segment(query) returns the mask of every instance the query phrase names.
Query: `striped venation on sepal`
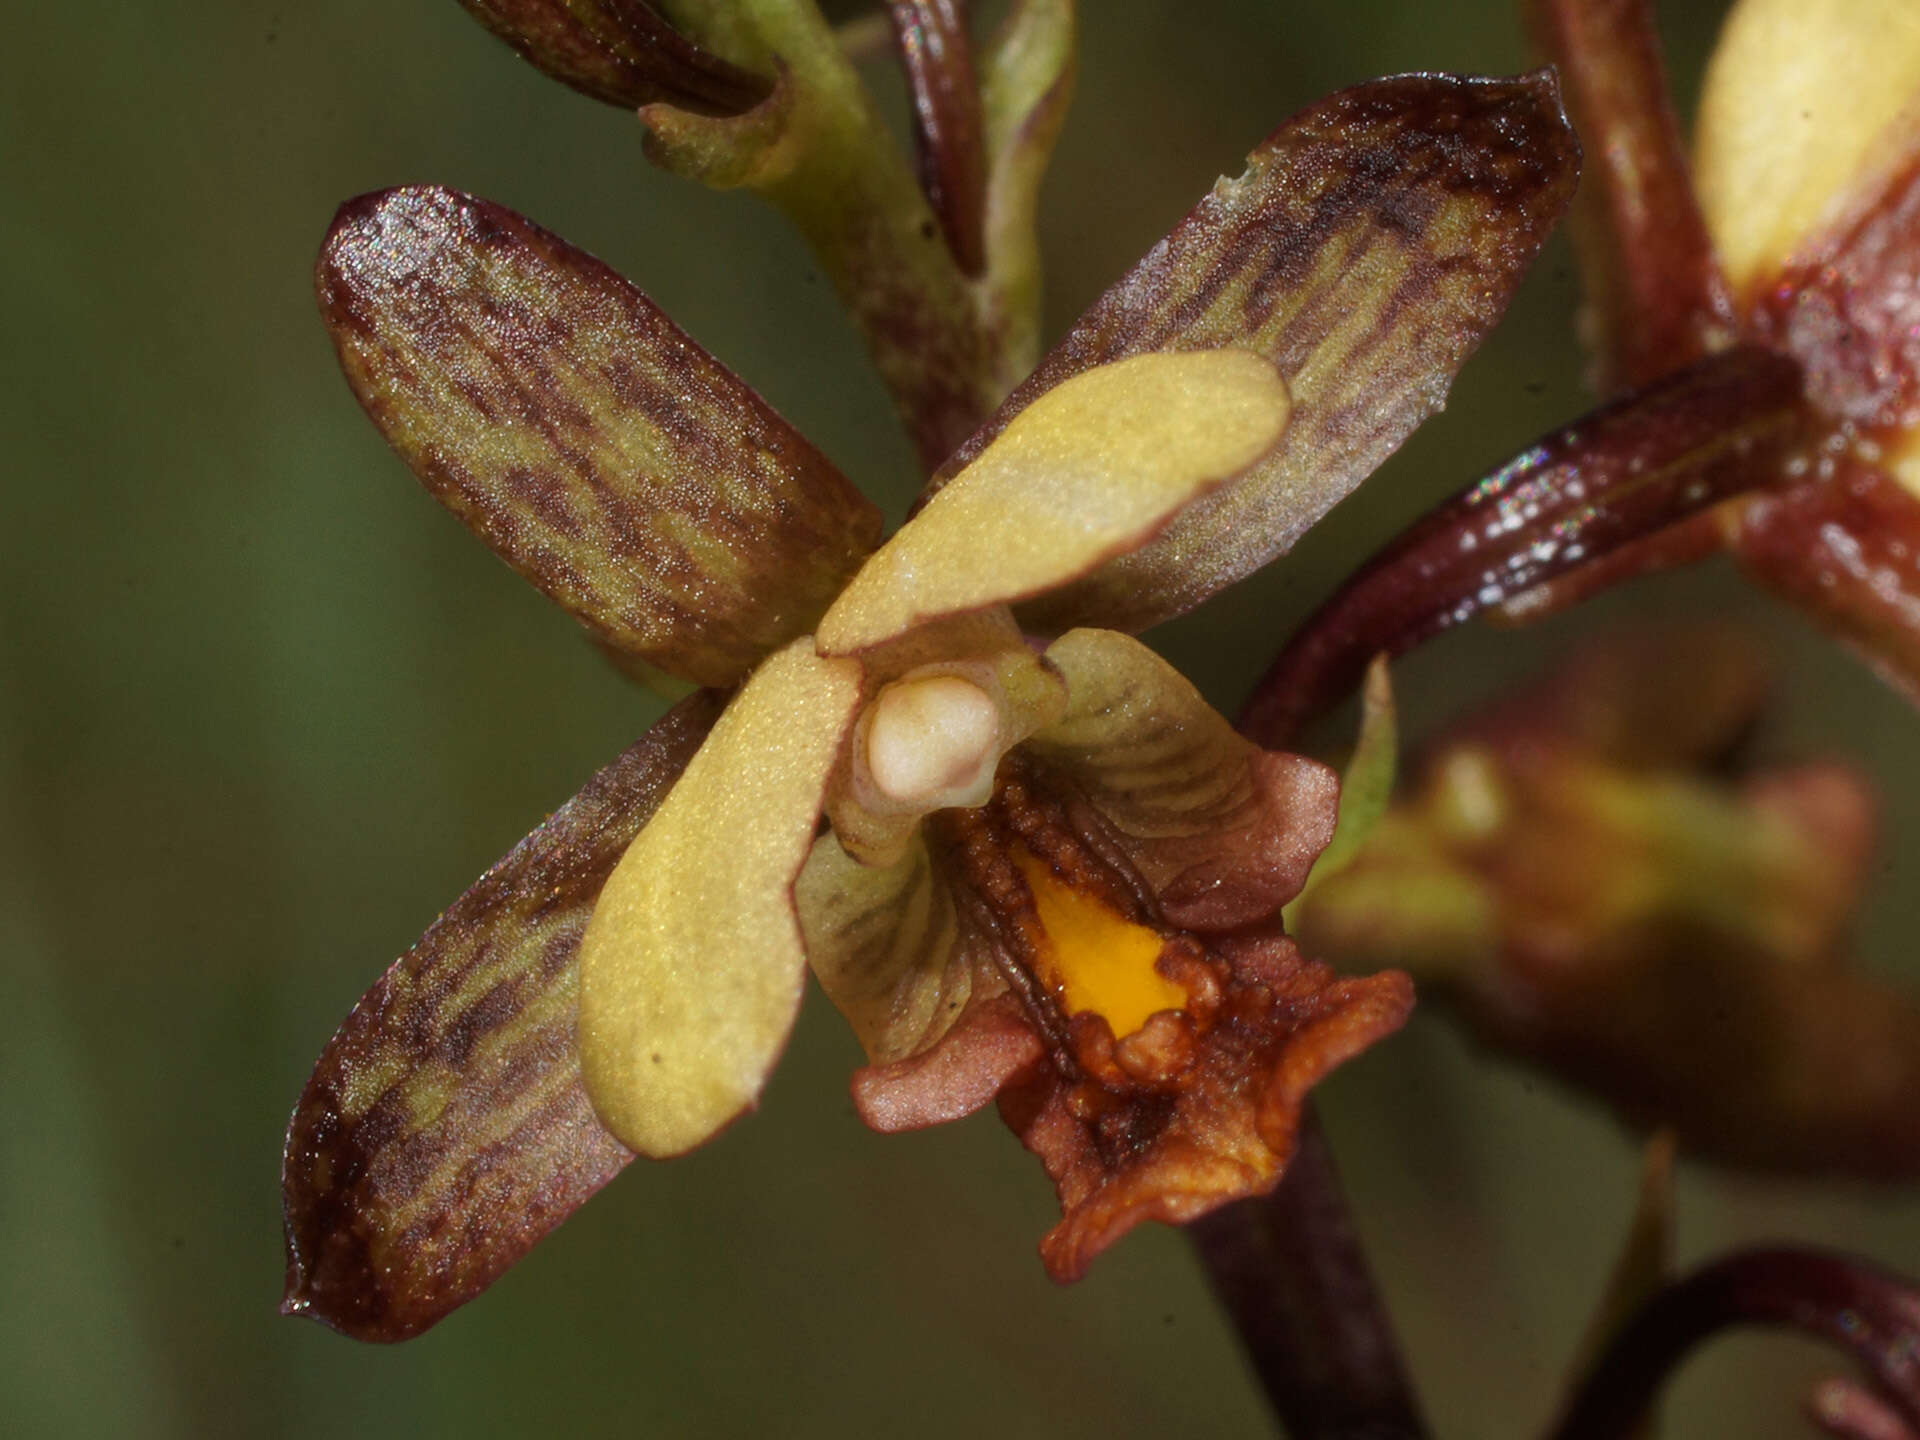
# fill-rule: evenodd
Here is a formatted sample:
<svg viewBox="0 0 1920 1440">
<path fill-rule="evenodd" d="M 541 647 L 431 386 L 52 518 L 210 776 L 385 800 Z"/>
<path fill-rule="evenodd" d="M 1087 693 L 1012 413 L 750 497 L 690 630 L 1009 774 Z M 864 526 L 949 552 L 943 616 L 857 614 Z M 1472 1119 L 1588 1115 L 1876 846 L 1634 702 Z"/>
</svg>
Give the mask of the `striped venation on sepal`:
<svg viewBox="0 0 1920 1440">
<path fill-rule="evenodd" d="M 309 1315 L 354 1338 L 392 1342 L 423 1331 L 482 1290 L 633 1158 L 597 1121 L 581 1083 L 575 1032 L 578 944 L 605 880 L 708 733 L 722 706 L 716 691 L 689 696 L 462 895 L 360 1001 L 323 1053 L 289 1122 L 283 1172 L 288 1312 Z"/>
<path fill-rule="evenodd" d="M 808 630 L 879 538 L 880 515 L 829 462 L 740 381 L 606 266 L 506 209 L 448 190 L 421 186 L 364 196 L 342 207 L 320 256 L 317 295 L 350 385 L 371 417 L 428 489 L 511 565 L 611 646 L 697 684 L 730 685 L 773 649 Z"/>
<path fill-rule="evenodd" d="M 662 101 L 699 114 L 734 115 L 752 108 L 770 93 L 772 84 L 704 50 L 683 37 L 641 0 L 460 0 L 463 6 L 477 21 L 541 71 L 590 97 L 628 109 Z"/>
<path fill-rule="evenodd" d="M 1452 376 L 1492 326 L 1573 192 L 1578 148 L 1545 72 L 1506 81 L 1419 74 L 1371 82 L 1332 96 L 1283 124 L 1251 155 L 1245 175 L 1221 182 L 1185 220 L 1092 308 L 932 483 L 937 489 L 1039 395 L 1084 369 L 1141 352 L 1241 346 L 1274 361 L 1295 401 L 1289 430 L 1275 453 L 1237 482 L 1186 509 L 1155 541 L 1022 612 L 1031 628 L 1058 632 L 1085 623 L 1135 631 L 1184 611 L 1280 554 L 1439 407 Z"/>
</svg>

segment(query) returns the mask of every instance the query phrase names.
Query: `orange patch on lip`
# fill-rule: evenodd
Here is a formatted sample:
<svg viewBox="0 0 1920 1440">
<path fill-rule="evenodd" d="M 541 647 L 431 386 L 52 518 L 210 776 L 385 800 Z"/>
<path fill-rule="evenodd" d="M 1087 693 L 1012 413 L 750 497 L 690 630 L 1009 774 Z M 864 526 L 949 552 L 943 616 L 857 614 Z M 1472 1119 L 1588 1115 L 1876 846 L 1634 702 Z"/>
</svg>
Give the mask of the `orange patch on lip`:
<svg viewBox="0 0 1920 1440">
<path fill-rule="evenodd" d="M 1065 883 L 1024 846 L 1016 846 L 1012 856 L 1031 893 L 1040 930 L 1037 963 L 1041 977 L 1067 1014 L 1097 1013 L 1107 1020 L 1117 1040 L 1135 1033 L 1157 1012 L 1185 1009 L 1188 992 L 1159 973 L 1155 963 L 1165 945 L 1160 933 L 1125 918 L 1095 896 Z"/>
</svg>

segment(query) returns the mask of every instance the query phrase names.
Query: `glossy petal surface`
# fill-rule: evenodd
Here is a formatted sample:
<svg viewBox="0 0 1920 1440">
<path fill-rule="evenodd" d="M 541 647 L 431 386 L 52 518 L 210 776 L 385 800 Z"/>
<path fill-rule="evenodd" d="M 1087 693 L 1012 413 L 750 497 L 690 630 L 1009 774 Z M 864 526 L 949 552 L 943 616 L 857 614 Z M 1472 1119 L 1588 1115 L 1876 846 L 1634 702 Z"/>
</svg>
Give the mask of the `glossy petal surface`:
<svg viewBox="0 0 1920 1440">
<path fill-rule="evenodd" d="M 286 1307 L 362 1340 L 397 1340 L 422 1331 L 483 1289 L 632 1158 L 595 1118 L 580 1080 L 575 1024 L 579 939 L 607 877 L 700 743 L 721 708 L 718 696 L 705 692 L 682 703 L 468 890 L 368 992 L 324 1051 L 289 1124 L 283 1174 L 288 1262 Z"/>
<path fill-rule="evenodd" d="M 319 300 L 350 384 L 371 417 L 429 490 L 517 570 L 610 645 L 697 684 L 734 683 L 764 654 L 810 628 L 879 536 L 879 515 L 819 452 L 609 268 L 509 211 L 453 191 L 418 187 L 363 197 L 341 208 L 316 272 Z"/>
<path fill-rule="evenodd" d="M 1331 834 L 1339 784 L 1331 770 L 1301 756 L 1264 752 L 1235 732 L 1186 679 L 1142 643 L 1116 632 L 1085 629 L 1064 635 L 1045 652 L 1068 681 L 1068 713 L 1030 741 L 1026 751 L 1066 777 L 1098 813 L 1156 896 L 1166 919 L 1180 928 L 1222 930 L 1265 919 L 1296 893 Z"/>
<path fill-rule="evenodd" d="M 1144 355 L 1088 371 L 1042 396 L 869 560 L 822 620 L 817 637 L 823 654 L 847 654 L 871 648 L 925 622 L 1034 596 L 1084 574 L 1103 561 L 1140 545 L 1198 496 L 1247 470 L 1272 449 L 1289 424 L 1288 392 L 1272 365 L 1246 350 L 1226 349 L 1187 354 Z"/>
<path fill-rule="evenodd" d="M 1838 219 L 1853 193 L 1905 149 L 1920 118 L 1920 9 L 1907 0 L 1742 0 L 1728 16 L 1705 80 L 1697 125 L 1695 172 L 1700 199 L 1729 280 L 1737 294 L 1766 281 L 1771 270 L 1787 262 L 1803 238 Z"/>
<path fill-rule="evenodd" d="M 1508 81 L 1414 75 L 1373 82 L 1335 95 L 1287 122 L 1254 152 L 1244 175 L 1224 182 L 1124 279 L 1093 306 L 934 483 L 952 475 L 1020 413 L 1072 375 L 1128 355 L 1229 345 L 1246 347 L 1274 361 L 1292 393 L 1295 413 L 1281 445 L 1246 478 L 1189 509 L 1148 545 L 1024 611 L 1030 629 L 1059 632 L 1085 623 L 1135 631 L 1182 612 L 1277 556 L 1386 458 L 1443 400 L 1452 376 L 1495 322 L 1573 190 L 1577 148 L 1545 74 Z"/>
<path fill-rule="evenodd" d="M 622 1142 L 654 1158 L 680 1154 L 701 1143 L 754 1102 L 789 1033 L 802 993 L 804 954 L 791 891 L 813 842 L 825 785 L 860 694 L 858 666 L 819 658 L 804 638 L 768 660 L 735 698 L 660 810 L 627 851 L 603 892 L 581 946 L 580 1041 L 583 1074 L 597 1114 Z"/>
</svg>

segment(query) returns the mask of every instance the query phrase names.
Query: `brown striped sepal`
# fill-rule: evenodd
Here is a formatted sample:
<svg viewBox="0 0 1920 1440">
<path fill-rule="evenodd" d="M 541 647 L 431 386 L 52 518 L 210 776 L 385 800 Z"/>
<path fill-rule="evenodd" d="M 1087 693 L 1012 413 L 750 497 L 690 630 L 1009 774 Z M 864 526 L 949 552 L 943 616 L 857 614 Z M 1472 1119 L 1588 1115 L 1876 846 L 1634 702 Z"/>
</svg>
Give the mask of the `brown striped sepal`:
<svg viewBox="0 0 1920 1440">
<path fill-rule="evenodd" d="M 450 190 L 419 186 L 367 195 L 343 205 L 326 240 L 315 275 L 319 302 L 350 385 L 373 420 L 430 491 L 512 566 L 613 648 L 696 684 L 731 685 L 772 649 L 809 630 L 879 538 L 880 515 L 814 447 L 612 270 L 509 210 Z"/>
<path fill-rule="evenodd" d="M 719 713 L 721 698 L 708 690 L 682 702 L 468 890 L 366 994 L 324 1051 L 288 1125 L 283 1174 L 287 1264 L 285 1312 L 310 1316 L 355 1339 L 390 1342 L 418 1334 L 476 1295 L 633 1158 L 599 1125 L 582 1086 L 575 1034 L 578 946 L 606 878 L 700 744 Z"/>
<path fill-rule="evenodd" d="M 1279 555 L 1440 406 L 1452 376 L 1497 319 L 1574 188 L 1578 149 L 1545 73 L 1508 80 L 1408 76 L 1372 82 L 1330 97 L 1286 123 L 1252 154 L 1245 175 L 1221 183 L 1166 239 L 1094 306 L 933 482 L 941 485 L 1020 412 L 1060 381 L 1094 366 L 1139 353 L 1238 346 L 1270 358 L 1287 382 L 1296 410 L 1281 446 L 1247 476 L 1184 512 L 1155 541 L 1025 610 L 1029 627 L 1055 633 L 1084 623 L 1135 631 L 1182 612 Z"/>
<path fill-rule="evenodd" d="M 795 887 L 810 965 L 823 989 L 852 1026 L 870 1060 L 852 1079 L 851 1094 L 862 1121 L 880 1133 L 920 1128 L 961 1118 L 990 1103 L 1010 1079 L 1043 1058 L 1045 1042 L 1010 987 L 1003 957 L 978 899 L 959 887 L 917 832 L 904 856 L 888 867 L 867 866 L 850 858 L 832 833 L 819 838 Z"/>
<path fill-rule="evenodd" d="M 1732 308 L 1689 174 L 1686 149 L 1669 96 L 1650 0 L 1526 0 L 1528 26 L 1541 57 L 1557 66 L 1589 167 L 1574 206 L 1574 238 L 1582 269 L 1595 348 L 1598 389 L 1606 395 L 1647 382 L 1697 360 L 1732 331 Z"/>
<path fill-rule="evenodd" d="M 1283 746 L 1312 718 L 1351 692 L 1375 654 L 1398 655 L 1489 608 L 1528 596 L 1561 575 L 1585 576 L 1613 553 L 1651 536 L 1675 533 L 1673 526 L 1728 496 L 1772 483 L 1789 448 L 1805 436 L 1800 370 L 1791 360 L 1755 346 L 1721 353 L 1538 441 L 1511 461 L 1420 518 L 1363 565 L 1298 631 L 1258 684 L 1241 718 L 1242 728 L 1261 745 Z"/>
<path fill-rule="evenodd" d="M 770 93 L 771 83 L 698 47 L 678 33 L 643 0 L 459 0 L 477 21 L 544 73 L 593 98 L 628 109 L 658 102 L 706 115 L 736 115 L 754 107 Z"/>
</svg>

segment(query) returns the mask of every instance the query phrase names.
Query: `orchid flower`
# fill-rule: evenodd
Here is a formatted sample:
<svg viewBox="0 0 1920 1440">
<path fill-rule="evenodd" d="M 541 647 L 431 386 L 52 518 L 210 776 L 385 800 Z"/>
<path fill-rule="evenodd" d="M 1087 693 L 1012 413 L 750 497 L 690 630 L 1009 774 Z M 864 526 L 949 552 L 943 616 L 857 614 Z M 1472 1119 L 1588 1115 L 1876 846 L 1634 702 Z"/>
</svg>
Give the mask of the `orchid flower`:
<svg viewBox="0 0 1920 1440">
<path fill-rule="evenodd" d="M 1920 11 L 1900 0 L 1740 0 L 1729 13 L 1706 71 L 1690 163 L 1665 88 L 1649 0 L 1532 0 L 1529 11 L 1543 51 L 1563 68 L 1571 110 L 1596 165 L 1574 211 L 1601 387 L 1646 392 L 1760 350 L 1799 367 L 1799 413 L 1787 443 L 1758 447 L 1712 498 L 1738 497 L 1531 592 L 1509 591 L 1509 614 L 1529 617 L 1560 608 L 1625 576 L 1730 550 L 1754 579 L 1804 609 L 1860 651 L 1883 678 L 1913 699 L 1920 688 L 1920 344 Z M 1775 396 L 1720 417 L 1722 435 L 1777 417 Z"/>
<path fill-rule="evenodd" d="M 289 1125 L 285 1174 L 290 1308 L 363 1338 L 401 1339 L 473 1296 L 637 1154 L 665 1158 L 701 1144 L 754 1104 L 791 1028 L 809 964 L 869 1051 L 853 1092 L 868 1123 L 889 1130 L 954 1118 L 992 1101 L 1054 1179 L 1065 1212 L 1042 1257 L 1064 1279 L 1141 1218 L 1181 1221 L 1278 1182 L 1309 1086 L 1404 1019 L 1411 993 L 1398 973 L 1344 980 L 1299 954 L 1279 919 L 1332 830 L 1338 786 L 1323 766 L 1246 742 L 1129 632 L 1182 612 L 1279 555 L 1438 406 L 1451 376 L 1496 319 L 1571 190 L 1575 154 L 1550 81 L 1415 76 L 1360 85 L 1287 122 L 1082 319 L 934 478 L 916 516 L 882 545 L 876 512 L 819 452 L 607 267 L 506 210 L 447 190 L 408 188 L 352 201 L 337 218 L 318 266 L 321 305 L 355 395 L 429 490 L 618 657 L 701 685 L 461 897 L 366 995 L 324 1053 Z"/>
<path fill-rule="evenodd" d="M 1535 685 L 1453 725 L 1435 741 L 1403 797 L 1384 814 L 1353 862 L 1305 895 L 1294 932 L 1311 952 L 1361 970 L 1388 957 L 1413 973 L 1424 998 L 1444 1001 L 1484 1043 L 1601 1098 L 1639 1127 L 1671 1127 L 1689 1153 L 1752 1170 L 1902 1179 L 1920 1172 L 1920 1012 L 1909 996 L 1855 961 L 1848 937 L 1874 851 L 1874 792 L 1854 769 L 1829 761 L 1805 761 L 1728 777 L 1728 758 L 1766 698 L 1766 667 L 1754 642 L 1727 625 L 1671 625 L 1590 642 Z"/>
</svg>

